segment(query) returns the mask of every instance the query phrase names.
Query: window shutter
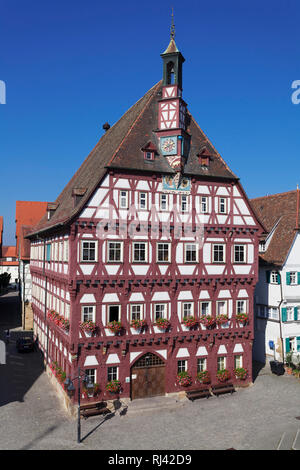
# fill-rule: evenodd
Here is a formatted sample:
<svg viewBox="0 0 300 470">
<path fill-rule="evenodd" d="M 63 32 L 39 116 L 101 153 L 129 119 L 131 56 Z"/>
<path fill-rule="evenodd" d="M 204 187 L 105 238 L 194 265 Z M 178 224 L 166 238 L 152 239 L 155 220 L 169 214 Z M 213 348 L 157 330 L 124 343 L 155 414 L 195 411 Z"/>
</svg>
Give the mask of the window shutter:
<svg viewBox="0 0 300 470">
<path fill-rule="evenodd" d="M 285 322 L 287 321 L 287 308 L 285 307 L 281 309 L 281 311 L 282 321 Z"/>
<path fill-rule="evenodd" d="M 296 338 L 297 342 L 297 351 L 300 351 L 300 337 L 298 337 Z"/>
<path fill-rule="evenodd" d="M 297 282 L 299 286 L 300 283 L 300 272 L 297 272 Z"/>
<path fill-rule="evenodd" d="M 297 321 L 298 319 L 298 307 L 294 307 L 294 320 Z"/>
<path fill-rule="evenodd" d="M 276 276 L 277 280 L 277 283 L 280 284 L 281 284 L 281 277 L 279 273 L 278 272 Z"/>
<path fill-rule="evenodd" d="M 286 272 L 286 284 L 289 285 L 290 285 L 291 281 L 290 280 L 290 272 Z"/>
<path fill-rule="evenodd" d="M 286 353 L 289 353 L 290 351 L 290 342 L 289 338 L 287 338 L 285 339 Z"/>
<path fill-rule="evenodd" d="M 266 282 L 269 283 L 270 283 L 271 273 L 272 272 L 268 270 L 267 272 L 266 270 Z"/>
</svg>

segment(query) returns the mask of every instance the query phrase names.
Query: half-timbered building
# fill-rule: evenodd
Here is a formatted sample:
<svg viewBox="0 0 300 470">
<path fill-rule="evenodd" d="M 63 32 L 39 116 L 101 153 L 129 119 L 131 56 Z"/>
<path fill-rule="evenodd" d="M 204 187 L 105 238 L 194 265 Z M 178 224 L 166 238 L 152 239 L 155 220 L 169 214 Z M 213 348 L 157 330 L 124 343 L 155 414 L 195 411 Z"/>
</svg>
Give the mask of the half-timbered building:
<svg viewBox="0 0 300 470">
<path fill-rule="evenodd" d="M 190 388 L 197 387 L 197 372 L 209 371 L 211 383 L 217 382 L 217 370 L 228 370 L 232 381 L 236 384 L 235 369 L 247 369 L 246 384 L 252 381 L 253 295 L 258 275 L 258 245 L 262 227 L 258 221 L 237 176 L 233 173 L 190 114 L 182 95 L 182 68 L 184 60 L 172 36 L 169 45 L 162 55 L 163 79 L 154 86 L 112 126 L 106 125 L 104 134 L 54 203 L 49 204 L 47 214 L 30 234 L 31 244 L 32 303 L 34 314 L 34 330 L 48 366 L 74 377 L 79 365 L 97 386 L 98 399 L 110 398 L 107 383 L 117 379 L 121 385 L 120 397 L 135 398 L 175 393 L 187 389 L 176 380 L 179 372 L 188 372 L 191 379 Z"/>
</svg>

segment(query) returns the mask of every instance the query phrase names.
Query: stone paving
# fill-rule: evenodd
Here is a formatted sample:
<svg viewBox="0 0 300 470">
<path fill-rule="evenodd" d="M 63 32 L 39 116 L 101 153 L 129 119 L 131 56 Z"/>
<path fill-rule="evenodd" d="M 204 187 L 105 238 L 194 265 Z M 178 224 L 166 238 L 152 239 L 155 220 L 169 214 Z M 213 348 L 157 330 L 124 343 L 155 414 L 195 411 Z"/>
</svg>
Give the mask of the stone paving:
<svg viewBox="0 0 300 470">
<path fill-rule="evenodd" d="M 260 370 L 253 385 L 234 393 L 195 401 L 181 400 L 177 401 L 173 398 L 157 397 L 153 400 L 137 400 L 129 404 L 128 409 L 123 408 L 105 418 L 97 416 L 81 421 L 82 431 L 82 444 L 76 444 L 77 434 L 76 419 L 70 418 L 64 410 L 44 370 L 40 353 L 36 352 L 23 354 L 17 353 L 13 341 L 8 345 L 7 364 L 0 366 L 0 449 L 59 449 L 152 450 L 212 450 L 234 448 L 238 450 L 275 450 L 277 447 L 291 449 L 294 442 L 296 448 L 300 450 L 300 439 L 295 439 L 300 428 L 300 421 L 295 418 L 300 416 L 300 380 L 288 375 L 278 376 L 272 374 L 268 365 Z M 10 299 L 6 296 L 0 297 L 0 336 L 4 334 L 3 326 L 13 320 L 16 333 L 20 328 L 16 320 L 18 305 L 12 294 Z M 3 312 L 9 309 L 9 319 Z"/>
</svg>

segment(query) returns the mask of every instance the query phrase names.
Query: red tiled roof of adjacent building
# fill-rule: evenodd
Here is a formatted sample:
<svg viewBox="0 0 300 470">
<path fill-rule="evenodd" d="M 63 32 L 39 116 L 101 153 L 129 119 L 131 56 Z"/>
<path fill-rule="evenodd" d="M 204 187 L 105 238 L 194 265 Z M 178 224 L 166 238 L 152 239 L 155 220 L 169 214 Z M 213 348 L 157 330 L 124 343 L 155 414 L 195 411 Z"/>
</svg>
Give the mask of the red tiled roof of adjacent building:
<svg viewBox="0 0 300 470">
<path fill-rule="evenodd" d="M 16 251 L 18 255 L 20 255 L 21 259 L 26 258 L 24 259 L 29 259 L 28 248 L 27 243 L 23 240 L 24 234 L 23 226 L 30 227 L 33 231 L 33 227 L 37 224 L 47 211 L 48 202 L 34 201 L 16 201 Z M 30 232 L 30 230 L 26 230 L 26 234 Z"/>
<path fill-rule="evenodd" d="M 6 258 L 11 257 L 15 258 L 16 256 L 16 247 L 14 246 L 2 246 L 2 258 Z"/>
<path fill-rule="evenodd" d="M 299 228 L 299 221 L 297 215 L 297 208 L 299 201 L 297 203 L 297 190 L 276 194 L 253 199 L 250 202 L 257 215 L 269 233 L 274 229 L 273 235 L 266 251 L 260 254 L 261 261 L 280 266 L 284 263 L 296 234 L 296 228 Z"/>
<path fill-rule="evenodd" d="M 49 221 L 45 215 L 30 235 L 36 234 L 68 223 L 77 215 L 87 202 L 110 167 L 112 169 L 157 173 L 162 174 L 175 174 L 174 170 L 163 155 L 158 152 L 151 165 L 145 161 L 142 150 L 149 141 L 159 150 L 157 134 L 154 132 L 157 127 L 157 107 L 162 95 L 162 80 L 153 87 L 136 103 L 124 114 L 118 122 L 108 129 L 55 201 L 58 206 Z M 189 154 L 183 172 L 187 175 L 195 175 L 206 179 L 213 178 L 238 181 L 237 177 L 229 168 L 190 114 L 187 113 L 187 130 L 191 135 L 191 142 Z M 210 155 L 210 163 L 209 168 L 202 168 L 197 155 L 206 147 Z M 74 206 L 74 191 L 77 187 L 85 189 L 78 203 Z"/>
</svg>

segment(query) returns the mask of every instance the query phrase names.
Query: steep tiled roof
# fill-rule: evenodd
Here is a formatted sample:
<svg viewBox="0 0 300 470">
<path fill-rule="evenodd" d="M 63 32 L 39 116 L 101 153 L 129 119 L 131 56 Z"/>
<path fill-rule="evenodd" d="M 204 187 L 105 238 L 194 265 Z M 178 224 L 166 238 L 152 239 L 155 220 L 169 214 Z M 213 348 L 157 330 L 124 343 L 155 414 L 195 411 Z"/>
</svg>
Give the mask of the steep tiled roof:
<svg viewBox="0 0 300 470">
<path fill-rule="evenodd" d="M 22 226 L 33 226 L 37 224 L 47 211 L 47 202 L 35 201 L 16 201 L 16 251 L 19 255 L 19 248 L 23 235 Z"/>
<path fill-rule="evenodd" d="M 31 235 L 68 223 L 82 209 L 89 199 L 109 168 L 130 171 L 136 171 L 166 174 L 172 174 L 174 171 L 163 156 L 158 151 L 153 162 L 145 161 L 142 150 L 149 141 L 159 150 L 156 132 L 157 126 L 158 101 L 162 97 L 161 89 L 162 83 L 161 81 L 152 88 L 133 106 L 124 114 L 122 118 L 105 133 L 62 192 L 55 201 L 57 207 L 49 221 L 45 215 L 35 227 Z M 191 135 L 191 144 L 188 158 L 184 170 L 185 174 L 200 176 L 237 180 L 236 176 L 227 166 L 189 113 L 187 130 Z M 208 169 L 202 167 L 197 156 L 206 146 L 210 154 L 210 164 Z M 74 207 L 73 193 L 80 188 L 84 195 L 80 198 L 80 202 Z"/>
<path fill-rule="evenodd" d="M 266 252 L 260 254 L 261 260 L 268 263 L 281 266 L 284 262 L 295 236 L 297 204 L 297 190 L 291 191 L 253 199 L 250 202 L 256 213 L 268 232 L 271 232 L 274 228 L 274 232 Z"/>
</svg>

